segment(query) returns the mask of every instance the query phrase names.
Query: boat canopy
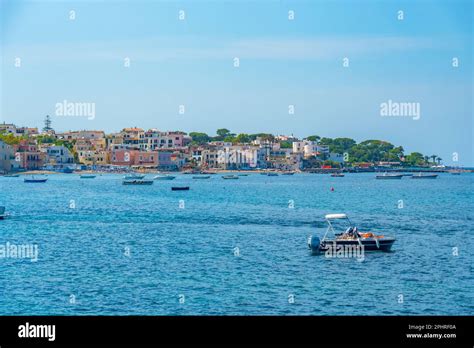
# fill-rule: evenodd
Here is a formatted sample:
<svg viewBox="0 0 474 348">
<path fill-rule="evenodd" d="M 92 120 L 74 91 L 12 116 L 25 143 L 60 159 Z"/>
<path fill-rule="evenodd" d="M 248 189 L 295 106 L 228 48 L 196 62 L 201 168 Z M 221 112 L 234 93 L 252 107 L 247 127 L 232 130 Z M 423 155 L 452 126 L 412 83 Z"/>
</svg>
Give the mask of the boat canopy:
<svg viewBox="0 0 474 348">
<path fill-rule="evenodd" d="M 342 219 L 347 218 L 347 215 L 345 214 L 328 214 L 326 216 L 325 214 L 325 218 L 328 220 L 333 219 Z"/>
</svg>

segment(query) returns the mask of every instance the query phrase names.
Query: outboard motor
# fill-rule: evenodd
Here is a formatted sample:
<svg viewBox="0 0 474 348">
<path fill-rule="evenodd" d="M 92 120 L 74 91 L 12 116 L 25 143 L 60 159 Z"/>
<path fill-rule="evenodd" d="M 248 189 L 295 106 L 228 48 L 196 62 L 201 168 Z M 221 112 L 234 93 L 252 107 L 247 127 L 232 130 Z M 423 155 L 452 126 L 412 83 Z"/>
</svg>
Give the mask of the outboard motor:
<svg viewBox="0 0 474 348">
<path fill-rule="evenodd" d="M 310 236 L 308 240 L 308 246 L 312 253 L 315 254 L 319 252 L 320 250 L 320 239 L 316 236 Z"/>
</svg>

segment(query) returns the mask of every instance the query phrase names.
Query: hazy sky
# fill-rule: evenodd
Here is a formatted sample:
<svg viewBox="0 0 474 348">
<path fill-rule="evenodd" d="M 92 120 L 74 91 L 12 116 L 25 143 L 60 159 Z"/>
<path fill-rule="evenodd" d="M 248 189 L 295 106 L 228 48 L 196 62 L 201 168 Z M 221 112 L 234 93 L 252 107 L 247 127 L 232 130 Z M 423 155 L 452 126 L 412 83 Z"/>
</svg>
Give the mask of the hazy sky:
<svg viewBox="0 0 474 348">
<path fill-rule="evenodd" d="M 41 127 L 45 114 L 51 115 L 55 130 L 84 129 L 103 129 L 109 132 L 132 126 L 165 130 L 202 131 L 214 135 L 216 129 L 224 127 L 236 133 L 268 132 L 304 136 L 350 137 L 356 140 L 381 139 L 403 146 L 407 152 L 418 151 L 428 155 L 437 154 L 449 165 L 454 151 L 459 154 L 459 164 L 473 165 L 473 15 L 472 1 L 145 1 L 29 1 L 1 1 L 1 97 L 0 120 L 17 124 Z M 389 101 L 419 103 L 421 112 L 419 120 L 408 117 L 381 117 L 379 104 Z M 55 104 L 62 101 L 95 103 L 95 119 L 55 115 Z M 295 114 L 288 114 L 288 105 L 295 105 Z M 294 10 L 294 20 L 287 19 L 289 10 Z M 179 20 L 179 10 L 185 11 L 185 20 Z M 458 58 L 459 67 L 452 67 L 453 57 Z M 240 67 L 234 67 L 234 57 L 239 57 Z M 349 58 L 349 67 L 342 66 L 344 57 Z M 179 105 L 185 105 L 185 114 L 179 114 Z M 403 11 L 403 20 L 398 20 L 399 10 Z M 128 56 L 131 67 L 123 66 Z"/>
</svg>

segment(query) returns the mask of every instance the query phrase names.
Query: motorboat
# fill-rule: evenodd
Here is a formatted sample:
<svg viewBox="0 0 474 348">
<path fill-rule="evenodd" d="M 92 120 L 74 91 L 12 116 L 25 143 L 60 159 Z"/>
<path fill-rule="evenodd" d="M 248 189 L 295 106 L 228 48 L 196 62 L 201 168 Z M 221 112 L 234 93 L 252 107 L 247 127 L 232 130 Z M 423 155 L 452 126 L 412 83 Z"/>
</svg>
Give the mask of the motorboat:
<svg viewBox="0 0 474 348">
<path fill-rule="evenodd" d="M 177 187 L 171 187 L 171 190 L 174 191 L 186 191 L 190 189 L 190 187 L 188 186 L 181 186 Z"/>
<path fill-rule="evenodd" d="M 200 175 L 196 176 L 193 176 L 192 179 L 209 179 L 210 177 L 210 175 Z"/>
<path fill-rule="evenodd" d="M 5 211 L 5 207 L 1 206 L 0 207 L 0 220 L 1 220 L 5 219 L 8 215 Z"/>
<path fill-rule="evenodd" d="M 140 180 L 145 178 L 145 175 L 143 174 L 134 173 L 130 173 L 124 176 L 125 181 L 126 180 Z"/>
<path fill-rule="evenodd" d="M 46 177 L 38 177 L 32 176 L 28 178 L 25 177 L 24 180 L 25 183 L 44 183 L 49 179 Z"/>
<path fill-rule="evenodd" d="M 152 179 L 157 180 L 173 180 L 177 177 L 170 175 L 166 175 L 161 174 L 157 175 Z"/>
<path fill-rule="evenodd" d="M 19 177 L 19 174 L 6 174 L 2 176 L 5 177 L 14 178 Z"/>
<path fill-rule="evenodd" d="M 132 180 L 128 179 L 124 179 L 122 183 L 124 185 L 152 185 L 154 181 L 152 180 L 136 179 Z"/>
<path fill-rule="evenodd" d="M 278 176 L 279 174 L 275 172 L 269 172 L 268 171 L 267 176 Z"/>
<path fill-rule="evenodd" d="M 235 175 L 225 175 L 221 177 L 224 179 L 239 179 L 239 176 Z"/>
<path fill-rule="evenodd" d="M 405 175 L 401 174 L 389 173 L 386 172 L 381 175 L 376 175 L 376 179 L 400 179 Z"/>
<path fill-rule="evenodd" d="M 293 175 L 296 173 L 294 172 L 286 172 L 282 173 L 282 175 Z"/>
<path fill-rule="evenodd" d="M 325 219 L 328 225 L 328 227 L 322 239 L 314 235 L 309 237 L 308 242 L 308 246 L 312 254 L 322 254 L 328 252 L 332 252 L 349 247 L 355 248 L 359 248 L 364 251 L 380 251 L 389 252 L 396 239 L 392 237 L 381 235 L 377 235 L 371 232 L 361 232 L 354 226 L 346 214 L 337 213 L 339 214 L 329 214 L 325 215 Z M 334 228 L 335 220 L 343 221 L 347 228 L 341 232 L 337 233 Z"/>
<path fill-rule="evenodd" d="M 344 177 L 345 175 L 341 173 L 333 173 L 332 172 L 331 177 Z"/>
<path fill-rule="evenodd" d="M 436 179 L 438 176 L 438 174 L 422 174 L 421 172 L 417 174 L 416 174 L 410 177 L 413 179 Z"/>
<path fill-rule="evenodd" d="M 97 176 L 96 175 L 90 174 L 84 174 L 80 175 L 80 178 L 83 179 L 93 179 Z"/>
</svg>

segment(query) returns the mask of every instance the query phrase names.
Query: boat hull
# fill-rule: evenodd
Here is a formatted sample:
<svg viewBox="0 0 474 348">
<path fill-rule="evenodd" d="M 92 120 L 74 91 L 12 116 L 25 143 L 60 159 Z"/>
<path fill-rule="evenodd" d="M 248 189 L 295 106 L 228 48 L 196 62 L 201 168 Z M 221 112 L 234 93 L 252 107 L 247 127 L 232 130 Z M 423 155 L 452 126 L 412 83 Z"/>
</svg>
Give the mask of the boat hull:
<svg viewBox="0 0 474 348">
<path fill-rule="evenodd" d="M 125 180 L 121 183 L 123 183 L 123 185 L 152 185 L 153 183 L 153 181 L 151 180 Z"/>
<path fill-rule="evenodd" d="M 24 182 L 27 183 L 44 183 L 49 179 L 24 179 Z"/>
<path fill-rule="evenodd" d="M 383 180 L 398 180 L 402 178 L 404 176 L 402 175 L 378 175 L 377 174 L 376 179 Z"/>
<path fill-rule="evenodd" d="M 371 251 L 387 252 L 391 251 L 391 249 L 395 241 L 395 238 L 387 237 L 385 238 L 378 238 L 378 246 L 375 238 L 360 239 L 361 244 L 359 244 L 358 240 L 326 240 L 320 243 L 318 238 L 310 239 L 308 246 L 312 254 L 323 254 L 331 250 L 333 251 L 339 248 L 350 247 L 360 247 L 362 244 L 364 252 L 373 252 Z"/>
<path fill-rule="evenodd" d="M 190 189 L 189 187 L 172 187 L 171 190 L 174 191 L 186 191 Z"/>
<path fill-rule="evenodd" d="M 435 174 L 436 175 L 414 175 L 410 178 L 415 179 L 435 179 L 439 176 Z"/>
</svg>

